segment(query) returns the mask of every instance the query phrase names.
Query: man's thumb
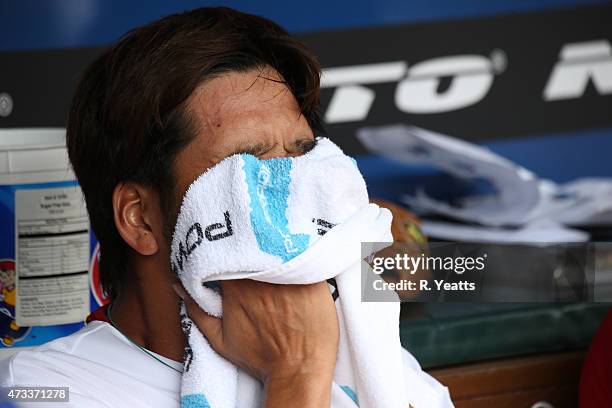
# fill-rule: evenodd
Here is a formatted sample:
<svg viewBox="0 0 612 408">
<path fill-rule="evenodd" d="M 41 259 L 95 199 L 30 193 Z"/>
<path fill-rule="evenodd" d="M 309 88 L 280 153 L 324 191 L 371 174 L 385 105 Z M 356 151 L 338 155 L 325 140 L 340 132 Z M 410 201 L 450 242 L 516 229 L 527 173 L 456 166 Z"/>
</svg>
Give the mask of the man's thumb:
<svg viewBox="0 0 612 408">
<path fill-rule="evenodd" d="M 222 319 L 210 315 L 203 310 L 184 289 L 180 284 L 173 284 L 174 291 L 183 299 L 189 317 L 207 339 L 215 351 L 222 355 L 224 350 L 223 343 L 223 323 Z"/>
</svg>

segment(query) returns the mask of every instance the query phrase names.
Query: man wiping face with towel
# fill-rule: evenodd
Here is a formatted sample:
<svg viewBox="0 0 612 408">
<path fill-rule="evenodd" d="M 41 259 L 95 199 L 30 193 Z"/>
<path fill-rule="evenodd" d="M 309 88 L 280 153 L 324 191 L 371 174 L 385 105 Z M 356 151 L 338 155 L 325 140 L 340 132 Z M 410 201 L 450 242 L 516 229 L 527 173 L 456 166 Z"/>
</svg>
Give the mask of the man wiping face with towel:
<svg viewBox="0 0 612 408">
<path fill-rule="evenodd" d="M 213 205 L 223 201 L 238 208 L 248 195 L 248 182 L 244 196 L 221 194 L 235 191 L 235 179 L 226 177 L 222 166 L 240 162 L 246 178 L 254 174 L 256 184 L 278 170 L 281 179 L 290 173 L 277 161 L 285 157 L 296 169 L 326 157 L 346 158 L 330 141 L 314 138 L 322 131 L 318 114 L 320 66 L 311 52 L 271 21 L 225 8 L 204 8 L 167 17 L 132 31 L 88 67 L 74 97 L 67 132 L 68 154 L 85 196 L 92 225 L 101 246 L 100 266 L 102 283 L 112 303 L 94 313 L 81 331 L 28 351 L 22 351 L 0 363 L 0 385 L 70 386 L 70 406 L 105 407 L 242 407 L 255 401 L 267 407 L 310 407 L 349 406 L 377 407 L 377 391 L 362 381 L 376 365 L 376 354 L 390 352 L 367 346 L 366 331 L 355 327 L 347 341 L 340 337 L 341 327 L 350 327 L 351 313 L 339 314 L 327 279 L 342 271 L 306 271 L 318 263 L 300 262 L 302 276 L 323 276 L 322 281 L 288 283 L 282 269 L 291 259 L 280 256 L 267 258 L 261 265 L 278 267 L 261 282 L 244 275 L 219 280 L 210 294 L 222 293 L 222 313 L 205 312 L 183 288 L 178 278 L 177 258 L 188 266 L 193 240 L 172 251 L 174 226 L 198 216 L 180 209 L 190 191 L 198 194 L 194 200 Z M 397 368 L 406 379 L 398 389 L 383 392 L 409 396 L 412 406 L 451 406 L 446 389 L 422 371 L 412 358 L 397 346 Z M 360 230 L 346 220 L 338 226 L 324 219 L 312 219 L 315 230 L 303 245 L 326 256 L 326 245 L 341 236 L 337 233 L 316 234 L 321 228 L 360 237 Z M 209 223 L 187 232 L 213 243 L 226 236 L 239 237 L 240 227 L 227 211 Z M 353 213 L 387 223 L 377 206 L 367 204 L 367 195 L 355 165 L 347 159 L 343 170 L 331 163 L 327 177 L 341 170 L 354 174 L 356 202 L 364 204 Z M 181 396 L 181 386 L 187 367 L 202 355 L 200 369 L 219 388 Z M 206 350 L 193 350 L 184 333 L 201 332 L 212 359 L 203 358 Z M 351 359 L 353 372 L 338 374 L 337 363 Z M 203 259 L 227 257 L 236 244 L 225 251 L 210 252 Z M 220 188 L 210 189 L 206 178 L 215 172 L 225 178 L 215 178 Z M 250 199 L 276 200 L 255 188 Z M 226 264 L 250 265 L 248 257 L 227 260 Z M 316 209 L 333 215 L 338 205 Z M 235 381 L 235 370 L 245 373 L 242 380 Z M 345 297 L 360 296 L 357 287 Z M 407 401 L 389 398 L 380 395 L 380 401 Z M 260 234 L 256 223 L 251 224 L 253 234 Z M 412 369 L 404 374 L 401 362 Z M 347 381 L 336 385 L 338 375 Z M 346 342 L 345 357 L 339 352 Z M 240 399 L 249 393 L 251 402 Z M 220 395 L 213 403 L 210 394 Z M 304 179 L 299 186 L 311 185 Z"/>
</svg>

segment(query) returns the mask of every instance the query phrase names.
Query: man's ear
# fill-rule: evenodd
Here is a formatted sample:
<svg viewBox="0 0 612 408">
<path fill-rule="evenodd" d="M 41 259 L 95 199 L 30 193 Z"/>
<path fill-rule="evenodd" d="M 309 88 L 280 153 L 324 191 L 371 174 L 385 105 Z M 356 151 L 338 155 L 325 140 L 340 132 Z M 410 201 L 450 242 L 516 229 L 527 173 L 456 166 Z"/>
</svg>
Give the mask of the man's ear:
<svg viewBox="0 0 612 408">
<path fill-rule="evenodd" d="M 159 248 L 159 244 L 154 233 L 153 228 L 157 224 L 155 207 L 159 204 L 154 200 L 157 200 L 157 194 L 151 189 L 137 183 L 129 182 L 120 182 L 115 188 L 112 196 L 114 216 L 114 222 L 119 233 L 126 243 L 133 249 L 140 254 L 146 256 L 155 254 Z"/>
</svg>

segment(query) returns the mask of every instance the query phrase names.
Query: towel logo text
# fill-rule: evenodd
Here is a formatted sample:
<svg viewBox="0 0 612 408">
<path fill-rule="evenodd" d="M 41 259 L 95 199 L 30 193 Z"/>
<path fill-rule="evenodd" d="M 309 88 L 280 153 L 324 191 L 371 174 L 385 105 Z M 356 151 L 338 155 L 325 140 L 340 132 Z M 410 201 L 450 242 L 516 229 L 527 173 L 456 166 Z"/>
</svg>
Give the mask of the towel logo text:
<svg viewBox="0 0 612 408">
<path fill-rule="evenodd" d="M 183 264 L 194 250 L 201 245 L 205 237 L 210 242 L 219 240 L 233 235 L 233 229 L 229 211 L 224 211 L 224 223 L 214 223 L 209 225 L 203 229 L 200 223 L 196 222 L 191 225 L 187 232 L 183 241 L 179 242 L 178 249 L 178 253 L 172 263 L 172 268 L 176 273 L 183 271 Z"/>
</svg>

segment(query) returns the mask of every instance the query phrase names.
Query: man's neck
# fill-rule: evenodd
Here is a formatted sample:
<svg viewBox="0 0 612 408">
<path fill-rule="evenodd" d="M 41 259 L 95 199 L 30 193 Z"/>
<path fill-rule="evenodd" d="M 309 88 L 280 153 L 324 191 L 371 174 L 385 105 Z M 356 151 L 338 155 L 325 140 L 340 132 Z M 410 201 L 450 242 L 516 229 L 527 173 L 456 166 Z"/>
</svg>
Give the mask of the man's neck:
<svg viewBox="0 0 612 408">
<path fill-rule="evenodd" d="M 138 279 L 138 274 L 134 273 L 127 281 L 120 295 L 112 303 L 112 319 L 119 330 L 137 344 L 151 351 L 178 362 L 182 362 L 186 342 L 180 323 L 178 298 L 172 288 L 170 279 L 166 284 L 159 284 L 167 279 L 154 279 L 150 276 L 146 279 Z"/>
</svg>

